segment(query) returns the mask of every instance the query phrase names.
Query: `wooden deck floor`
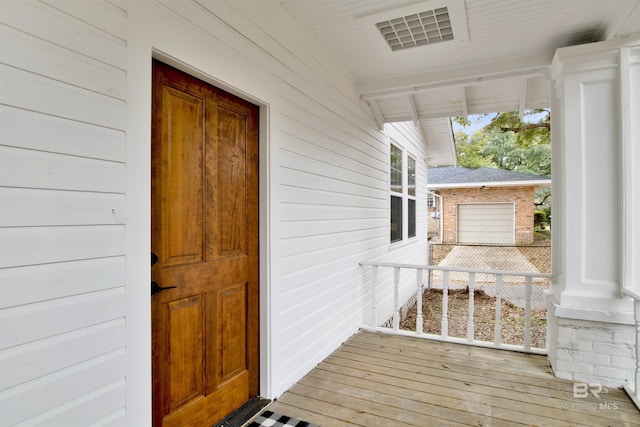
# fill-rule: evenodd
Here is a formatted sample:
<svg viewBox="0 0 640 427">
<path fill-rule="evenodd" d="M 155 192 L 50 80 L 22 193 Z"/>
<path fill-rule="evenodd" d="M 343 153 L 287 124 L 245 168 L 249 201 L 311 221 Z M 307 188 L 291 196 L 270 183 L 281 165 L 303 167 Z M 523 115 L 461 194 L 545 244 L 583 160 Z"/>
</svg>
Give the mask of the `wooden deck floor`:
<svg viewBox="0 0 640 427">
<path fill-rule="evenodd" d="M 640 414 L 623 390 L 611 389 L 599 399 L 592 397 L 586 399 L 573 398 L 573 382 L 554 378 L 545 357 L 512 352 L 367 332 L 360 332 L 344 343 L 341 347 L 277 400 L 268 405 L 268 409 L 326 427 L 339 426 L 393 427 L 398 426 L 591 426 L 640 426 Z"/>
</svg>

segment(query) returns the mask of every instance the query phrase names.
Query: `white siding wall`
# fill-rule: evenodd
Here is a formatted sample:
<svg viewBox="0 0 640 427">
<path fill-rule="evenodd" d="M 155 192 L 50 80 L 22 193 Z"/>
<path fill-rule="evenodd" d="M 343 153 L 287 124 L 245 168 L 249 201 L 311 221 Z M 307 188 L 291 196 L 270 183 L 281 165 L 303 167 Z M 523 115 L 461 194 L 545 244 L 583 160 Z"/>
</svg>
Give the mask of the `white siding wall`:
<svg viewBox="0 0 640 427">
<path fill-rule="evenodd" d="M 378 261 L 413 264 L 428 264 L 427 254 L 427 209 L 426 205 L 427 191 L 426 159 L 427 154 L 419 136 L 419 131 L 410 121 L 386 125 L 389 143 L 393 143 L 401 147 L 416 159 L 416 211 L 416 237 L 389 246 L 388 242 L 390 237 L 388 213 L 384 220 L 386 225 L 385 233 L 386 245 L 381 245 L 373 249 L 374 259 Z M 377 313 L 378 323 L 385 322 L 393 315 L 393 270 L 389 268 L 380 268 L 378 275 L 378 284 L 376 289 Z M 416 274 L 414 270 L 401 270 L 399 300 L 400 307 L 416 293 Z M 365 319 L 369 323 L 370 317 L 370 294 L 367 293 L 365 302 L 366 306 Z M 385 200 L 387 213 L 390 209 L 390 195 L 387 189 Z M 366 291 L 370 291 L 370 285 L 367 285 Z M 370 273 L 366 270 L 367 280 Z"/>
<path fill-rule="evenodd" d="M 77 425 L 123 420 L 125 403 L 125 332 L 124 203 L 125 173 L 126 11 L 106 1 L 9 1 L 0 4 L 0 201 L 2 205 L 0 243 L 0 425 L 19 423 L 61 425 L 71 420 Z"/>
<path fill-rule="evenodd" d="M 0 87 L 2 232 L 0 283 L 0 360 L 2 364 L 0 425 L 19 423 L 68 425 L 109 424 L 147 425 L 150 421 L 149 236 L 150 71 L 152 54 L 261 106 L 261 395 L 275 398 L 353 333 L 368 318 L 370 297 L 369 271 L 357 263 L 378 257 L 389 261 L 426 262 L 425 154 L 413 125 L 401 124 L 388 128 L 390 136 L 416 156 L 418 191 L 417 238 L 400 245 L 389 246 L 388 135 L 379 131 L 366 105 L 356 96 L 354 79 L 288 16 L 271 3 L 174 0 L 146 2 L 63 0 L 1 2 L 2 38 Z M 390 309 L 391 294 L 381 304 Z"/>
<path fill-rule="evenodd" d="M 241 93 L 245 93 L 268 106 L 270 131 L 266 153 L 269 185 L 262 197 L 268 197 L 269 208 L 263 228 L 271 232 L 262 238 L 269 246 L 267 251 L 269 275 L 263 277 L 263 298 L 269 298 L 263 311 L 269 311 L 268 349 L 262 347 L 270 362 L 262 366 L 272 381 L 268 389 L 262 377 L 263 394 L 275 398 L 355 332 L 368 314 L 370 285 L 368 269 L 360 267 L 358 263 L 389 252 L 388 138 L 377 127 L 367 107 L 356 95 L 355 82 L 301 27 L 271 3 L 202 1 L 195 5 L 189 2 L 161 1 L 167 8 L 197 25 L 209 38 L 208 45 L 213 63 L 194 64 L 177 46 L 157 48 L 181 61 L 187 62 Z M 421 188 L 419 238 L 391 252 L 407 261 L 417 245 L 421 260 L 425 259 L 426 216 L 423 212 L 426 188 Z M 397 138 L 415 154 L 421 169 L 419 180 L 424 176 L 424 150 L 416 141 L 418 134 L 413 125 L 400 125 Z M 222 69 L 228 51 L 236 64 Z"/>
</svg>

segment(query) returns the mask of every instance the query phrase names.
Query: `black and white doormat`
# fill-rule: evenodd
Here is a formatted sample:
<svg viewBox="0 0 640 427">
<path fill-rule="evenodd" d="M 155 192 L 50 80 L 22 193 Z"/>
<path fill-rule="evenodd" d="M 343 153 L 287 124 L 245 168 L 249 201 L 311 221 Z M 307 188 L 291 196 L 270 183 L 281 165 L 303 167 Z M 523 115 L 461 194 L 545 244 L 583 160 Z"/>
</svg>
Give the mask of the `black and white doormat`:
<svg viewBox="0 0 640 427">
<path fill-rule="evenodd" d="M 267 410 L 262 413 L 251 422 L 247 427 L 319 427 L 313 424 L 283 415 Z"/>
</svg>

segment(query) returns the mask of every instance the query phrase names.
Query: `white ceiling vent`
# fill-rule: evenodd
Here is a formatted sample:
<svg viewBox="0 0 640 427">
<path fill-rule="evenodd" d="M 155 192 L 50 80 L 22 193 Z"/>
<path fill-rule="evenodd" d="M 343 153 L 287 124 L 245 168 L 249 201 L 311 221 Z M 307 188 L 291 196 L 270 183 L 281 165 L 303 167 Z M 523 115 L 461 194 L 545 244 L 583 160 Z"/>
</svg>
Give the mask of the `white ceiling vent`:
<svg viewBox="0 0 640 427">
<path fill-rule="evenodd" d="M 441 42 L 468 42 L 468 34 L 464 4 L 464 0 L 432 0 L 404 7 L 357 18 L 358 23 L 368 36 L 385 55 L 403 51 L 414 52 Z"/>
</svg>

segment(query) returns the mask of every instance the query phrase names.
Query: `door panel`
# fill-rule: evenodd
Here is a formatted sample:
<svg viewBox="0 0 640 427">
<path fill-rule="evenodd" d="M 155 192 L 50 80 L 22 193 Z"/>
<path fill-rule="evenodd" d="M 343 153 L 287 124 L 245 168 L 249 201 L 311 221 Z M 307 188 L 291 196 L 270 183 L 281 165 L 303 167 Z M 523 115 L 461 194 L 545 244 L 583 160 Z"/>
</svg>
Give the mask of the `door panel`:
<svg viewBox="0 0 640 427">
<path fill-rule="evenodd" d="M 457 204 L 457 239 L 458 243 L 513 244 L 515 240 L 514 209 L 513 203 L 482 203 L 476 204 Z"/>
<path fill-rule="evenodd" d="M 257 107 L 155 60 L 153 70 L 152 165 L 152 250 L 159 258 L 152 268 L 152 280 L 162 287 L 176 286 L 152 295 L 152 331 L 153 421 L 155 426 L 198 426 L 214 424 L 258 393 L 259 333 L 258 296 L 258 113 Z"/>
<path fill-rule="evenodd" d="M 159 184 L 162 221 L 162 259 L 165 266 L 185 264 L 204 261 L 203 244 L 205 234 L 203 216 L 205 165 L 203 161 L 205 148 L 203 138 L 203 120 L 205 108 L 205 100 L 168 85 L 162 92 L 162 103 L 166 114 L 172 117 L 179 116 L 180 120 L 167 120 L 164 124 L 162 145 L 160 149 L 168 170 L 163 173 L 163 179 Z"/>
<path fill-rule="evenodd" d="M 218 202 L 220 223 L 219 257 L 246 255 L 247 223 L 246 211 L 247 207 L 246 192 L 242 190 L 247 185 L 242 178 L 246 176 L 245 165 L 246 150 L 245 141 L 246 125 L 243 117 L 222 107 L 219 111 L 219 154 L 218 185 L 222 188 L 227 188 L 226 192 L 218 192 Z"/>
<path fill-rule="evenodd" d="M 170 396 L 171 411 L 174 411 L 198 396 L 202 386 L 202 376 L 199 369 L 203 365 L 202 354 L 200 350 L 202 339 L 202 304 L 199 295 L 170 302 L 167 304 L 169 331 L 169 355 L 170 367 L 169 371 L 171 387 Z"/>
</svg>

